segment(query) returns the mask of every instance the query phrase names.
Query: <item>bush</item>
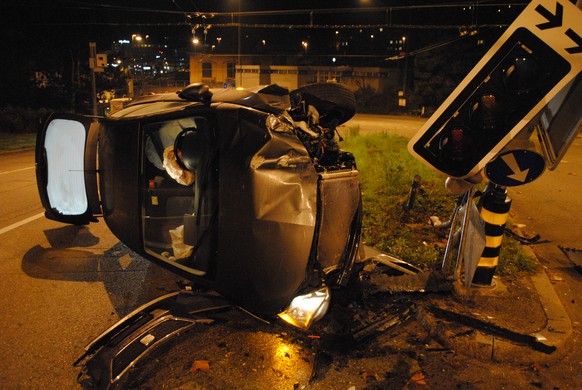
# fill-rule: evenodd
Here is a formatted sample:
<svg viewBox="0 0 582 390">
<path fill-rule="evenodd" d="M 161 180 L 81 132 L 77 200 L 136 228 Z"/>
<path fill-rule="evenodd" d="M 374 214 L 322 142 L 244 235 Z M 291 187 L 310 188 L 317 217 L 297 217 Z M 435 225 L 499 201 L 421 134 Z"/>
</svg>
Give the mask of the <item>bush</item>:
<svg viewBox="0 0 582 390">
<path fill-rule="evenodd" d="M 0 109 L 0 132 L 5 133 L 36 133 L 41 125 L 48 116 L 50 112 L 49 110 L 44 108 L 36 109 L 20 107 L 7 106 Z"/>
<path fill-rule="evenodd" d="M 364 86 L 354 92 L 357 104 L 357 113 L 380 114 L 388 114 L 394 112 L 396 109 L 396 99 L 380 93 L 370 86 Z"/>
</svg>

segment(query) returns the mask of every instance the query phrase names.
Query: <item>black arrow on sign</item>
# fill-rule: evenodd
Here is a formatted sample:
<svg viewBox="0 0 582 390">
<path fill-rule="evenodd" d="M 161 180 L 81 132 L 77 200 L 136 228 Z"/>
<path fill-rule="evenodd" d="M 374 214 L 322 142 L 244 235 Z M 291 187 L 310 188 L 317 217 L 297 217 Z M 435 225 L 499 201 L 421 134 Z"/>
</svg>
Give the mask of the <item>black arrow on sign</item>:
<svg viewBox="0 0 582 390">
<path fill-rule="evenodd" d="M 556 2 L 556 13 L 552 15 L 551 11 L 550 11 L 541 5 L 538 5 L 535 9 L 537 12 L 548 20 L 548 22 L 536 25 L 536 26 L 542 30 L 558 27 L 562 26 L 563 11 L 563 7 L 560 3 Z"/>
<path fill-rule="evenodd" d="M 566 51 L 571 54 L 581 53 L 582 51 L 582 37 L 581 37 L 575 32 L 571 29 L 568 29 L 565 34 L 577 44 L 579 46 L 575 47 L 567 48 Z"/>
</svg>

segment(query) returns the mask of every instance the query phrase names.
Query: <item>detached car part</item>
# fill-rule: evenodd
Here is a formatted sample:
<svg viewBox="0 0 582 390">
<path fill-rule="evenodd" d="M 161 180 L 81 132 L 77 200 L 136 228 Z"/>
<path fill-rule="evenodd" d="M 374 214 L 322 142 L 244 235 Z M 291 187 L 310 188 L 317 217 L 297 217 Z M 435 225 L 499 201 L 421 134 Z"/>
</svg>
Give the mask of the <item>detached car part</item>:
<svg viewBox="0 0 582 390">
<path fill-rule="evenodd" d="M 215 295 L 195 293 L 183 290 L 162 296 L 138 308 L 110 327 L 85 347 L 85 353 L 74 363 L 75 367 L 84 361 L 83 367 L 78 377 L 78 381 L 85 388 L 117 388 L 122 387 L 127 373 L 156 347 L 160 344 L 197 326 L 212 324 L 214 320 L 206 315 L 232 308 L 231 304 L 222 297 Z"/>
</svg>

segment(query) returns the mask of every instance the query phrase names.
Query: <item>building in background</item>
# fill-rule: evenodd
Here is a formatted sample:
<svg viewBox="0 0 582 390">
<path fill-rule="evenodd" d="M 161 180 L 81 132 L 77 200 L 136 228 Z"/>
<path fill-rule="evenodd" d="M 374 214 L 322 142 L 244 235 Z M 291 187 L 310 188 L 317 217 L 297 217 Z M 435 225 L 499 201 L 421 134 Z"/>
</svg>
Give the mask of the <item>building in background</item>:
<svg viewBox="0 0 582 390">
<path fill-rule="evenodd" d="M 292 90 L 307 84 L 321 82 L 340 82 L 355 90 L 366 87 L 385 94 L 395 93 L 400 84 L 400 71 L 396 68 L 341 66 L 330 66 L 303 64 L 297 56 L 254 56 L 250 55 L 240 56 L 233 54 L 191 54 L 190 59 L 190 83 L 205 83 L 214 88 L 229 88 L 240 87 L 245 88 L 260 85 L 275 84 Z"/>
</svg>

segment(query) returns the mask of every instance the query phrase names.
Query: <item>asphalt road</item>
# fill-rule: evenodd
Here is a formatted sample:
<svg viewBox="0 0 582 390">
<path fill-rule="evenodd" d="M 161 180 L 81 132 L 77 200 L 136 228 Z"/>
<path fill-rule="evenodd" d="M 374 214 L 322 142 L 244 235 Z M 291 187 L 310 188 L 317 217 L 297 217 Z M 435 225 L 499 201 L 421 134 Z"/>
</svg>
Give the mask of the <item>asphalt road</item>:
<svg viewBox="0 0 582 390">
<path fill-rule="evenodd" d="M 399 135 L 410 138 L 419 130 L 426 120 L 427 118 L 402 116 L 365 114 L 356 114 L 353 118 L 339 127 L 338 130 L 342 136 L 348 133 L 350 128 L 355 128 L 359 129 L 360 134 L 366 134 L 386 132 Z"/>
<path fill-rule="evenodd" d="M 110 233 L 102 221 L 87 227 L 69 226 L 45 219 L 37 193 L 33 151 L 0 154 L 0 308 L 1 335 L 0 340 L 0 388 L 43 388 L 64 389 L 77 388 L 76 381 L 77 370 L 72 365 L 82 352 L 85 345 L 106 328 L 139 305 L 176 288 L 174 276 L 131 253 Z"/>
<path fill-rule="evenodd" d="M 83 351 L 83 347 L 102 331 L 139 305 L 175 289 L 177 277 L 142 259 L 131 252 L 110 233 L 103 221 L 83 227 L 70 226 L 45 219 L 36 188 L 33 151 L 0 153 L 0 306 L 2 310 L 0 316 L 0 388 L 50 388 L 67 389 L 78 388 L 76 378 L 78 370 L 71 365 Z M 552 239 L 551 248 L 555 249 L 558 244 L 573 247 L 581 247 L 579 221 L 582 198 L 579 194 L 582 144 L 579 137 L 556 172 L 548 172 L 536 182 L 511 190 L 517 220 L 541 234 L 543 239 Z M 377 131 L 393 131 L 410 137 L 422 123 L 422 119 L 359 115 L 343 127 L 359 125 L 362 133 Z M 559 273 L 562 282 L 556 287 L 568 310 L 575 312 L 581 288 L 579 273 Z M 216 334 L 218 338 L 224 337 L 227 343 L 252 343 L 265 345 L 252 340 L 271 340 L 272 345 L 284 342 L 283 336 L 267 332 L 252 332 L 247 329 L 245 341 L 232 334 Z M 289 363 L 284 383 L 291 386 L 297 375 L 308 376 L 312 367 L 305 364 L 307 357 L 298 359 L 297 365 Z M 561 262 L 559 267 L 568 267 L 568 262 Z M 573 321 L 581 321 L 580 315 L 575 315 Z M 576 367 L 576 361 L 570 361 L 569 367 Z M 240 350 L 241 356 L 246 357 L 247 352 Z M 268 348 L 261 357 L 269 355 Z"/>
<path fill-rule="evenodd" d="M 582 249 L 582 230 L 580 220 L 582 216 L 582 136 L 578 135 L 561 162 L 553 172 L 548 170 L 536 180 L 523 186 L 513 188 L 510 192 L 510 196 L 513 200 L 512 207 L 517 213 L 516 222 L 525 224 L 527 228 L 540 233 L 543 239 L 550 240 L 556 245 L 565 247 Z"/>
</svg>

